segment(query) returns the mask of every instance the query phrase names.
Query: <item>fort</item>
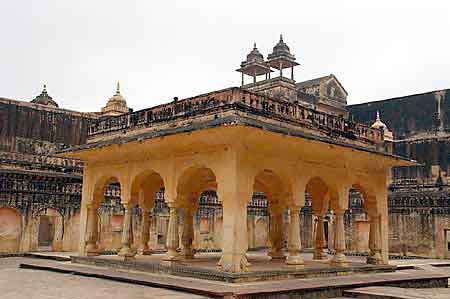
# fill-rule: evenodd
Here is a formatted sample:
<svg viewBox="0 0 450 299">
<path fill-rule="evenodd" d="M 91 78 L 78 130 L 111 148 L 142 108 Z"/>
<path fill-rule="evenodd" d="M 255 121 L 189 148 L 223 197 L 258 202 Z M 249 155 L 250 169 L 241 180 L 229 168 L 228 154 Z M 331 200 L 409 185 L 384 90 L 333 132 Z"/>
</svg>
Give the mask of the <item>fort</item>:
<svg viewBox="0 0 450 299">
<path fill-rule="evenodd" d="M 294 68 L 299 64 L 282 37 L 265 60 L 255 45 L 237 70 L 242 76 L 242 85 L 183 99 L 174 98 L 172 102 L 139 111 L 129 109 L 118 84 L 114 94 L 100 112 L 77 112 L 60 108 L 44 86 L 42 93 L 29 102 L 0 98 L 0 252 L 60 251 L 79 252 L 82 257 L 116 253 L 125 258 L 168 251 L 164 261 L 170 264 L 193 257 L 196 252 L 221 252 L 220 265 L 224 271 L 241 272 L 258 264 L 247 261 L 246 250 L 267 249 L 270 260 L 284 259 L 287 265 L 306 266 L 299 253 L 312 251 L 315 261 L 330 258 L 333 265 L 349 265 L 348 255 L 366 255 L 370 264 L 387 264 L 390 255 L 446 258 L 448 254 L 449 207 L 448 194 L 448 125 L 447 109 L 450 93 L 446 90 L 356 105 L 347 105 L 347 92 L 335 76 L 330 75 L 302 82 L 294 81 Z"/>
</svg>

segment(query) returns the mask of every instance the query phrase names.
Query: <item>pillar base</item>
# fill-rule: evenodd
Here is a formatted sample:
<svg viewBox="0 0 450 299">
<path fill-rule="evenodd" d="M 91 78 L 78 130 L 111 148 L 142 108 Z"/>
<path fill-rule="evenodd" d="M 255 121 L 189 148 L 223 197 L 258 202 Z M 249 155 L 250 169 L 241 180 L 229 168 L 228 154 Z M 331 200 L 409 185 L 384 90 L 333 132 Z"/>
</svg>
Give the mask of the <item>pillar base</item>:
<svg viewBox="0 0 450 299">
<path fill-rule="evenodd" d="M 341 253 L 342 254 L 336 254 L 330 262 L 331 265 L 336 266 L 344 267 L 349 265 L 349 262 L 345 255 Z"/>
<path fill-rule="evenodd" d="M 313 256 L 313 260 L 327 260 L 328 258 L 328 256 L 326 252 L 323 252 L 325 251 L 321 249 L 321 250 L 314 251 Z"/>
<path fill-rule="evenodd" d="M 180 254 L 179 256 L 183 259 L 194 259 L 194 256 L 195 254 L 193 250 L 187 250 L 183 249 Z"/>
<path fill-rule="evenodd" d="M 248 271 L 248 267 L 252 264 L 249 263 L 247 258 L 245 254 L 244 255 L 230 254 L 228 255 L 222 254 L 221 258 L 217 264 L 217 266 L 221 268 L 222 271 L 227 272 L 231 272 L 235 273 L 244 272 Z"/>
<path fill-rule="evenodd" d="M 163 263 L 167 264 L 171 264 L 173 262 L 179 262 L 181 259 L 177 251 L 175 250 L 171 250 L 169 249 L 166 255 L 163 259 Z"/>
<path fill-rule="evenodd" d="M 137 252 L 138 255 L 152 255 L 153 253 L 153 251 L 151 249 L 147 248 L 139 248 Z"/>
<path fill-rule="evenodd" d="M 383 261 L 381 256 L 378 252 L 374 254 L 367 257 L 366 263 L 368 264 L 372 264 L 377 265 L 383 264 Z"/>
<path fill-rule="evenodd" d="M 85 251 L 87 256 L 96 256 L 100 255 L 100 253 L 98 249 L 95 245 L 89 244 L 87 244 L 86 247 Z"/>
<path fill-rule="evenodd" d="M 289 255 L 286 259 L 286 264 L 289 265 L 298 266 L 302 266 L 304 265 L 304 261 L 302 257 L 299 255 L 292 255 L 294 256 Z"/>
<path fill-rule="evenodd" d="M 268 255 L 269 256 L 273 259 L 284 259 L 286 258 L 283 252 L 281 251 L 275 251 L 273 252 L 269 252 Z"/>
<path fill-rule="evenodd" d="M 118 254 L 118 256 L 120 256 L 124 258 L 126 260 L 133 259 L 136 254 L 137 253 L 130 248 L 128 247 L 122 247 Z"/>
<path fill-rule="evenodd" d="M 86 251 L 86 255 L 89 256 L 99 256 L 100 254 L 100 252 L 96 250 L 94 251 L 90 250 L 92 251 Z"/>
</svg>

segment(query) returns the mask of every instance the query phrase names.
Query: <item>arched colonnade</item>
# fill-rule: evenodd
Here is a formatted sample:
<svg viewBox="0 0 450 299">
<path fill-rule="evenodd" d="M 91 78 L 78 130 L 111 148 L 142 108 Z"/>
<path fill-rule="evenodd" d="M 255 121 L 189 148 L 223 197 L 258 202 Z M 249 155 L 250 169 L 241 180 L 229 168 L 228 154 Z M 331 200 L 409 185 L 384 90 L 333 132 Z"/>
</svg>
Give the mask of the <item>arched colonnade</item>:
<svg viewBox="0 0 450 299">
<path fill-rule="evenodd" d="M 370 222 L 370 235 L 369 239 L 370 255 L 367 263 L 380 264 L 387 263 L 387 230 L 382 230 L 382 224 L 387 222 L 387 198 L 385 179 L 383 175 L 369 179 L 368 175 L 348 175 L 348 171 L 340 172 L 322 165 L 314 167 L 303 165 L 289 166 L 272 163 L 270 159 L 259 161 L 232 159 L 228 162 L 210 155 L 204 158 L 201 163 L 194 159 L 182 159 L 177 161 L 112 165 L 86 165 L 84 175 L 80 238 L 80 255 L 98 255 L 97 241 L 99 236 L 97 220 L 97 210 L 101 205 L 105 188 L 113 181 L 119 182 L 121 187 L 121 202 L 125 210 L 123 223 L 122 246 L 118 254 L 126 258 L 131 258 L 137 254 L 152 254 L 148 246 L 150 218 L 149 214 L 155 203 L 155 194 L 165 188 L 165 200 L 170 209 L 167 236 L 167 254 L 164 260 L 168 262 L 176 262 L 182 259 L 192 259 L 194 255 L 192 244 L 194 236 L 193 217 L 198 207 L 200 195 L 205 191 L 214 190 L 223 205 L 222 246 L 222 255 L 219 264 L 224 271 L 235 272 L 247 271 L 249 265 L 246 254 L 248 248 L 247 225 L 247 206 L 254 192 L 263 192 L 267 198 L 271 222 L 269 236 L 271 246 L 269 254 L 273 259 L 285 258 L 288 265 L 302 266 L 304 262 L 300 254 L 302 245 L 299 213 L 305 202 L 305 192 L 309 193 L 312 199 L 312 209 L 317 220 L 314 244 L 314 259 L 319 260 L 327 259 L 324 226 L 324 215 L 332 209 L 335 216 L 334 237 L 334 246 L 336 253 L 330 260 L 331 265 L 346 266 L 349 262 L 345 255 L 346 248 L 344 222 L 344 214 L 348 207 L 348 193 L 351 188 L 357 188 L 362 195 L 365 209 L 368 214 Z M 139 251 L 131 250 L 131 226 L 133 214 L 132 210 L 137 204 L 142 210 L 142 226 Z M 288 253 L 286 258 L 283 252 L 283 213 L 289 210 L 288 239 Z M 179 239 L 179 210 L 183 210 L 184 222 L 181 238 L 182 250 L 178 253 Z"/>
</svg>

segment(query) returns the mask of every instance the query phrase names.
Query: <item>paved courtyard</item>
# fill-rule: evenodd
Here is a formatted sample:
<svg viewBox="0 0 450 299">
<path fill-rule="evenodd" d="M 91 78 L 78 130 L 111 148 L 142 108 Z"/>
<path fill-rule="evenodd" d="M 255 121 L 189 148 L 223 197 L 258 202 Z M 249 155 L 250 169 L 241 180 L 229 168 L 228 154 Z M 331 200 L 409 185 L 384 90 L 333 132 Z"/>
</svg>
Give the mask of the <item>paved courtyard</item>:
<svg viewBox="0 0 450 299">
<path fill-rule="evenodd" d="M 88 299 L 97 299 L 121 297 L 126 298 L 196 299 L 206 299 L 206 297 L 159 288 L 130 284 L 107 280 L 52 272 L 31 270 L 18 268 L 19 263 L 36 262 L 36 259 L 14 257 L 16 258 L 0 258 L 0 298 L 5 299 Z M 390 295 L 395 298 L 421 299 L 419 298 L 438 299 L 450 298 L 450 289 L 406 289 L 383 287 L 373 287 L 369 288 L 362 288 L 357 291 L 363 294 L 377 294 Z M 420 268 L 435 272 L 446 273 L 450 273 L 450 267 L 432 267 L 428 263 L 448 263 L 448 261 L 440 260 L 405 260 L 401 261 L 392 261 L 397 264 L 419 265 Z M 356 261 L 362 258 L 353 257 Z M 406 272 L 415 270 L 406 270 Z"/>
<path fill-rule="evenodd" d="M 31 259 L 23 258 L 0 258 L 0 298 L 5 299 L 99 299 L 124 298 L 140 298 L 145 299 L 149 298 L 172 299 L 205 299 L 205 297 L 196 295 L 163 289 L 129 284 L 93 278 L 43 271 L 37 271 L 18 268 L 19 263 Z"/>
</svg>

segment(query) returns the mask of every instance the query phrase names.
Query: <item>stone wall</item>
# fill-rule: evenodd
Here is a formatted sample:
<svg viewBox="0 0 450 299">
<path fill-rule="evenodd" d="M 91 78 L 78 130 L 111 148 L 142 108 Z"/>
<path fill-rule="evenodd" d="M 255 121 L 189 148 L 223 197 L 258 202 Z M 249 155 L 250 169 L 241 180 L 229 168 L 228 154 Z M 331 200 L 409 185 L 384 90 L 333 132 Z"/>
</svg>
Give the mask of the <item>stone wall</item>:
<svg viewBox="0 0 450 299">
<path fill-rule="evenodd" d="M 39 105 L 31 105 L 25 102 L 11 101 L 0 100 L 0 151 L 31 153 L 47 153 L 51 150 L 69 145 L 78 145 L 86 142 L 88 121 L 94 117 L 91 115 L 59 109 L 51 109 L 47 107 Z"/>
</svg>

